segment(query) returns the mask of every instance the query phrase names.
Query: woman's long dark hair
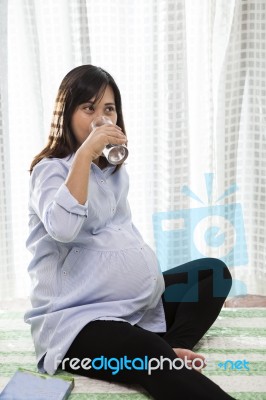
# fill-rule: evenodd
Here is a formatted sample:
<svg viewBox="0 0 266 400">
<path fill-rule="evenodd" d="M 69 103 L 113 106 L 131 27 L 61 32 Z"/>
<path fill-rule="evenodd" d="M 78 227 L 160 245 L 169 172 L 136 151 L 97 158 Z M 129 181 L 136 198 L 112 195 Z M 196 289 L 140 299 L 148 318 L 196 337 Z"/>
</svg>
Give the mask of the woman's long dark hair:
<svg viewBox="0 0 266 400">
<path fill-rule="evenodd" d="M 123 118 L 121 97 L 120 92 L 112 76 L 102 68 L 91 65 L 82 65 L 71 70 L 64 78 L 59 88 L 55 104 L 48 142 L 44 149 L 34 157 L 30 167 L 30 173 L 32 173 L 34 166 L 44 158 L 63 158 L 74 153 L 78 149 L 79 145 L 75 137 L 71 128 L 71 122 L 72 116 L 79 105 L 87 102 L 93 98 L 96 103 L 103 95 L 105 90 L 108 85 L 112 88 L 114 93 L 117 116 L 117 124 L 126 135 Z M 121 165 L 118 165 L 115 170 L 119 169 Z"/>
</svg>

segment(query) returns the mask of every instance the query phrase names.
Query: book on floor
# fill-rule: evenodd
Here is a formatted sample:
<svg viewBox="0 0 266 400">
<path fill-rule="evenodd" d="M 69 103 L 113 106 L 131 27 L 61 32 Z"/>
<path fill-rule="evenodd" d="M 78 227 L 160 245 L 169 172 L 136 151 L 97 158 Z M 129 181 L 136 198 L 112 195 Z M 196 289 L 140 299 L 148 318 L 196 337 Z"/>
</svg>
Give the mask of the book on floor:
<svg viewBox="0 0 266 400">
<path fill-rule="evenodd" d="M 69 396 L 74 386 L 74 378 L 68 376 L 58 375 L 51 376 L 47 374 L 43 374 L 25 369 L 19 368 L 4 388 L 0 395 L 0 400 L 66 400 Z"/>
</svg>

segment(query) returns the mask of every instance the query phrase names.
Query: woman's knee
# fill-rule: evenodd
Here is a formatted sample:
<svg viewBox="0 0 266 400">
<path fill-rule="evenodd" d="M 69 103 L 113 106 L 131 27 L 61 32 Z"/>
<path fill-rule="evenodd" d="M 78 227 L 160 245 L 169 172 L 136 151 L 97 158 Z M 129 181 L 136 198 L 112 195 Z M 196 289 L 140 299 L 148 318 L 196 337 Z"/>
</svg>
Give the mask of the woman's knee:
<svg viewBox="0 0 266 400">
<path fill-rule="evenodd" d="M 225 262 L 217 258 L 204 258 L 200 260 L 202 260 L 203 264 L 208 264 L 208 266 L 210 266 L 212 270 L 221 270 L 225 279 L 232 279 L 232 277 L 229 269 L 225 263 Z"/>
<path fill-rule="evenodd" d="M 214 288 L 216 288 L 219 295 L 218 297 L 227 297 L 232 285 L 232 277 L 229 269 L 225 263 L 221 260 L 216 258 L 205 258 L 207 259 L 202 259 L 202 262 L 204 266 L 212 270 Z"/>
<path fill-rule="evenodd" d="M 224 278 L 229 279 L 231 278 L 231 274 L 225 262 L 217 258 L 207 257 L 205 258 L 201 258 L 194 261 L 196 264 L 198 270 L 201 271 L 210 270 L 214 272 L 218 272 L 220 273 L 222 272 Z"/>
</svg>

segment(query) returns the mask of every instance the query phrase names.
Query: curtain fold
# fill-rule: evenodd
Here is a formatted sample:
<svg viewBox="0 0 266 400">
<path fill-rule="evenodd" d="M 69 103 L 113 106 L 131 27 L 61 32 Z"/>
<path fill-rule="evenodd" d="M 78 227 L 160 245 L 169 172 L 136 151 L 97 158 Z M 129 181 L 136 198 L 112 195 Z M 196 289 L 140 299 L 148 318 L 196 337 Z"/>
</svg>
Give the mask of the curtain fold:
<svg viewBox="0 0 266 400">
<path fill-rule="evenodd" d="M 8 72 L 7 57 L 8 53 L 7 38 L 8 4 L 7 0 L 0 1 L 0 13 L 1 17 L 0 32 L 0 112 L 0 192 L 0 298 L 9 296 L 11 294 L 13 296 L 15 284 L 15 272 L 13 256 L 12 218 L 11 201 L 11 190 L 10 179 L 11 175 L 10 164 L 10 148 L 8 122 L 8 91 L 7 80 Z"/>
<path fill-rule="evenodd" d="M 87 12 L 88 12 L 86 0 L 81 0 L 77 1 L 72 1 L 68 2 L 69 12 L 70 25 L 71 39 L 71 52 L 74 59 L 74 65 L 89 64 L 90 62 L 90 51 L 89 30 Z"/>
<path fill-rule="evenodd" d="M 154 14 L 156 42 L 154 48 L 155 67 L 154 71 L 157 77 L 154 81 L 154 92 L 158 95 L 153 97 L 154 112 L 157 117 L 153 133 L 155 142 L 153 164 L 155 189 L 153 196 L 156 201 L 153 208 L 158 211 L 168 211 L 178 207 L 184 207 L 187 203 L 179 191 L 181 182 L 188 182 L 190 174 L 189 154 L 190 142 L 188 127 L 188 111 L 187 70 L 186 66 L 187 58 L 186 22 L 185 11 L 185 1 L 158 0 Z"/>
<path fill-rule="evenodd" d="M 266 182 L 265 177 L 266 153 L 265 121 L 266 89 L 266 78 L 265 74 L 266 60 L 265 54 L 266 32 L 265 24 L 266 18 L 266 2 L 251 0 L 243 2 L 236 0 L 229 8 L 230 18 L 225 18 L 226 21 L 232 20 L 225 49 L 223 62 L 221 66 L 217 90 L 216 127 L 215 131 L 216 145 L 215 153 L 217 162 L 217 172 L 221 192 L 236 183 L 238 188 L 230 197 L 225 198 L 225 205 L 234 202 L 240 204 L 242 208 L 245 238 L 240 245 L 238 252 L 244 253 L 246 248 L 246 259 L 241 263 L 237 263 L 238 254 L 235 250 L 234 259 L 236 266 L 233 271 L 235 277 L 246 283 L 249 292 L 258 292 L 263 293 L 261 282 L 265 282 L 266 274 L 265 264 L 266 256 L 265 238 L 266 234 L 265 222 L 266 218 L 265 197 Z M 219 12 L 220 20 L 218 28 L 225 24 L 221 18 L 221 12 Z M 232 235 L 228 235 L 228 246 L 233 240 Z M 216 32 L 222 32 L 221 28 Z M 218 167 L 223 164 L 223 168 Z"/>
<path fill-rule="evenodd" d="M 161 269 L 165 270 L 183 262 L 182 253 L 190 259 L 190 239 L 184 232 L 182 215 L 177 217 L 174 212 L 178 210 L 186 210 L 190 205 L 189 199 L 182 194 L 181 187 L 182 182 L 189 182 L 191 173 L 189 123 L 187 65 L 187 38 L 185 1 L 165 0 L 157 0 L 154 4 L 154 35 L 157 39 L 153 46 L 154 58 L 154 82 L 153 109 L 156 116 L 153 132 L 154 147 L 151 160 L 153 173 L 152 182 L 153 227 L 156 247 Z M 176 229 L 176 224 L 181 223 L 180 229 Z"/>
</svg>

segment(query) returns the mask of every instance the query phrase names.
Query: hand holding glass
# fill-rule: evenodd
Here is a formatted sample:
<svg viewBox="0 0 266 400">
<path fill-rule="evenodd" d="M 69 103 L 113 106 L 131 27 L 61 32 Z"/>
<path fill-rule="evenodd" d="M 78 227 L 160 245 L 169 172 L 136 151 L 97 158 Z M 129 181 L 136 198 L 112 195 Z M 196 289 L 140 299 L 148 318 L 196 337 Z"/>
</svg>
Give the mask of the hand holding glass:
<svg viewBox="0 0 266 400">
<path fill-rule="evenodd" d="M 110 164 L 116 165 L 121 164 L 128 156 L 128 150 L 126 146 L 126 145 L 109 144 L 104 148 L 103 153 L 104 155 Z M 110 118 L 109 118 L 105 116 L 101 116 L 94 119 L 91 124 L 92 129 L 96 129 L 95 128 L 106 124 L 107 125 L 113 125 L 113 123 Z"/>
</svg>

